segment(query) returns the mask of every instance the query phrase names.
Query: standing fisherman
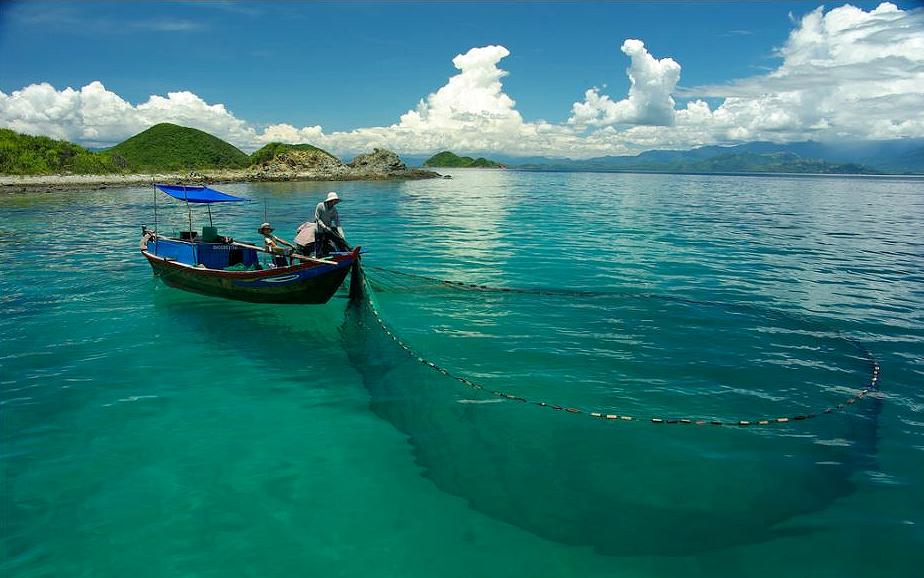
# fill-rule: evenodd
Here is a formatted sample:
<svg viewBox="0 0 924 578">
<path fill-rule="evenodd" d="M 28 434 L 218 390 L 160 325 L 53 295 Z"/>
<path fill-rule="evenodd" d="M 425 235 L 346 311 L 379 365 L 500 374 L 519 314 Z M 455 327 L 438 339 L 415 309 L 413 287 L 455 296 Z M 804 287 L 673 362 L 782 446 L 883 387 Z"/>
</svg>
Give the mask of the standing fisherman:
<svg viewBox="0 0 924 578">
<path fill-rule="evenodd" d="M 296 235 L 296 242 L 303 252 L 313 252 L 315 257 L 322 258 L 327 255 L 330 242 L 339 250 L 348 251 L 340 221 L 339 214 L 335 206 L 341 201 L 336 192 L 329 192 L 325 200 L 316 205 L 314 220 L 303 223 L 298 229 Z M 313 232 L 313 251 L 309 244 L 312 239 Z"/>
</svg>

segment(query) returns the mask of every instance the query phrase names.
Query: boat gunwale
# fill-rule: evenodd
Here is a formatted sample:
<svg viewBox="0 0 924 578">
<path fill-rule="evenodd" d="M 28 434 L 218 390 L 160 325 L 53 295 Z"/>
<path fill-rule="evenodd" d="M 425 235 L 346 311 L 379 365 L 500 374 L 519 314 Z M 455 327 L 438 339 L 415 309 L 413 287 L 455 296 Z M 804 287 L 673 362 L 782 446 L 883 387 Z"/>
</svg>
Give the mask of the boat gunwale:
<svg viewBox="0 0 924 578">
<path fill-rule="evenodd" d="M 283 274 L 299 272 L 317 268 L 325 269 L 317 273 L 321 275 L 338 270 L 353 263 L 359 255 L 360 247 L 356 247 L 350 254 L 333 256 L 334 263 L 329 264 L 309 262 L 283 267 L 245 271 L 231 271 L 197 266 L 154 254 L 148 250 L 146 241 L 141 249 L 141 253 L 151 262 L 161 263 L 188 272 L 208 277 L 219 277 L 241 279 L 245 280 L 276 276 Z"/>
</svg>

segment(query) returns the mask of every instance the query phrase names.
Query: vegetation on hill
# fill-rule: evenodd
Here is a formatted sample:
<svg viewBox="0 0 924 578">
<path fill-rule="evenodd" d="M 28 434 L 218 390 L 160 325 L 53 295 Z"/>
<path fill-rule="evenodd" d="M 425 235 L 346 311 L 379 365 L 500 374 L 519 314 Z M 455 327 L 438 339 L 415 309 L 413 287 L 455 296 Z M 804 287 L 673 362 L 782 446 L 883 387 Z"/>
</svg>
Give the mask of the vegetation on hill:
<svg viewBox="0 0 924 578">
<path fill-rule="evenodd" d="M 325 155 L 339 162 L 338 158 L 330 153 L 312 145 L 308 144 L 289 144 L 278 142 L 272 142 L 262 147 L 250 155 L 249 160 L 251 165 L 257 165 L 273 159 L 280 154 L 295 150 L 297 151 L 316 152 L 320 154 Z"/>
<path fill-rule="evenodd" d="M 250 165 L 249 156 L 230 144 L 201 130 L 161 122 L 105 151 L 119 164 L 123 164 L 134 171 L 180 171 L 216 168 L 244 168 Z"/>
<path fill-rule="evenodd" d="M 449 151 L 443 151 L 434 155 L 424 162 L 424 166 L 429 167 L 471 168 L 504 168 L 503 164 L 481 157 L 476 159 L 466 156 L 459 156 Z"/>
<path fill-rule="evenodd" d="M 0 174 L 23 175 L 58 174 L 66 173 L 75 174 L 102 174 L 119 172 L 120 168 L 115 163 L 112 157 L 104 153 L 97 153 L 67 141 L 21 134 L 8 129 L 0 129 Z"/>
</svg>

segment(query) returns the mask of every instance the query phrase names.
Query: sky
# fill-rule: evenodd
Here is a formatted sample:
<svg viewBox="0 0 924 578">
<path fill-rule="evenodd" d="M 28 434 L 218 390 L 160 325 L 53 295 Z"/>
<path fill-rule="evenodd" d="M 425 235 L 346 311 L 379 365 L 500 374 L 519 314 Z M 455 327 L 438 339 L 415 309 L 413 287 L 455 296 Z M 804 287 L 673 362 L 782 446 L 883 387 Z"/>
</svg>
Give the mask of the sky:
<svg viewBox="0 0 924 578">
<path fill-rule="evenodd" d="M 271 141 L 308 142 L 340 154 L 363 152 L 379 145 L 402 153 L 427 154 L 445 150 L 524 156 L 537 155 L 580 158 L 763 140 L 776 142 L 866 140 L 924 137 L 924 9 L 918 1 L 819 4 L 815 2 L 540 2 L 536 3 L 292 2 L 52 2 L 0 2 L 0 127 L 101 147 L 112 145 L 160 121 L 203 129 L 249 152 Z"/>
</svg>

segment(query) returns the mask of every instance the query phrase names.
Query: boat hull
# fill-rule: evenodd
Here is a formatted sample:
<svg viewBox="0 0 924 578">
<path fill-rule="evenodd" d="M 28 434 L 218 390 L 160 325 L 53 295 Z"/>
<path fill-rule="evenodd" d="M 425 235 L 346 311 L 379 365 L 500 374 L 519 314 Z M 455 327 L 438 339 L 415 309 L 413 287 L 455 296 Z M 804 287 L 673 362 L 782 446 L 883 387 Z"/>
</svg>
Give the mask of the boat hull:
<svg viewBox="0 0 924 578">
<path fill-rule="evenodd" d="M 228 271 L 199 268 L 155 255 L 145 250 L 141 251 L 157 276 L 168 286 L 209 296 L 259 303 L 294 304 L 323 304 L 330 300 L 342 284 L 351 267 L 358 257 L 358 248 L 350 254 L 332 257 L 336 264 L 332 265 L 311 263 L 287 267 L 254 271 Z"/>
</svg>

